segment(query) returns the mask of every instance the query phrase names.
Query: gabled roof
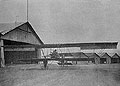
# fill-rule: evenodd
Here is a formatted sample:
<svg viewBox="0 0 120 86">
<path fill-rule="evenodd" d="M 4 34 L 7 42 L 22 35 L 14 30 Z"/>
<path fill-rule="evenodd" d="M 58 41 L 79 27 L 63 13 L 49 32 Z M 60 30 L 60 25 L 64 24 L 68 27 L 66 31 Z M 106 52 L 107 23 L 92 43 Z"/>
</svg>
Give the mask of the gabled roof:
<svg viewBox="0 0 120 86">
<path fill-rule="evenodd" d="M 83 57 L 88 58 L 88 56 L 84 53 L 82 51 L 80 54 L 81 59 L 82 57 L 85 58 Z"/>
<path fill-rule="evenodd" d="M 106 53 L 102 56 L 100 57 L 103 58 L 112 57 L 110 56 Z"/>
<path fill-rule="evenodd" d="M 112 53 L 108 53 L 108 55 L 112 57 L 115 53 L 114 52 Z"/>
<path fill-rule="evenodd" d="M 97 54 L 95 53 L 85 53 L 89 58 L 93 58 L 97 56 L 97 57 L 101 57 Z"/>
<path fill-rule="evenodd" d="M 34 30 L 30 23 L 28 22 L 24 23 L 27 24 L 30 28 L 32 32 L 33 30 L 33 34 L 34 33 L 36 37 L 42 45 L 43 44 L 44 44 L 41 40 L 37 34 Z"/>
<path fill-rule="evenodd" d="M 101 53 L 97 53 L 98 56 L 102 57 L 105 53 L 105 52 Z"/>
<path fill-rule="evenodd" d="M 111 57 L 114 58 L 120 58 L 120 56 L 116 53 Z"/>
<path fill-rule="evenodd" d="M 85 53 L 85 55 L 89 57 L 93 55 L 93 53 Z"/>
<path fill-rule="evenodd" d="M 21 26 L 26 24 L 26 26 L 27 24 L 29 28 L 34 34 L 34 35 L 38 40 L 41 44 L 44 44 L 36 33 L 33 28 L 29 22 L 24 22 L 26 23 L 15 23 L 17 24 L 11 23 L 4 23 L 0 24 L 0 29 L 1 33 L 0 31 L 1 35 L 3 35 L 3 36 L 16 29 L 17 28 L 19 28 Z"/>
<path fill-rule="evenodd" d="M 97 56 L 97 57 L 101 57 L 97 54 L 95 53 L 86 53 L 84 54 L 90 58 L 93 58 Z"/>
<path fill-rule="evenodd" d="M 16 23 L 0 23 L 0 33 L 3 35 L 17 27 L 25 23 L 21 22 L 18 22 Z"/>
</svg>

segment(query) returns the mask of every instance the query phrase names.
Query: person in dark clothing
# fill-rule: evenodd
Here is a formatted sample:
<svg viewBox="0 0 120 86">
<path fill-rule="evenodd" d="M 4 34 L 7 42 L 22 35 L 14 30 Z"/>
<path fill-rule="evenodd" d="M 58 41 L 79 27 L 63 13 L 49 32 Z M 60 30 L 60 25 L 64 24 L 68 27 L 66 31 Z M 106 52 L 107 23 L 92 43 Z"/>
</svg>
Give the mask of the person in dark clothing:
<svg viewBox="0 0 120 86">
<path fill-rule="evenodd" d="M 52 52 L 51 57 L 52 58 L 59 58 L 59 55 L 56 49 Z"/>
<path fill-rule="evenodd" d="M 2 67 L 2 58 L 0 58 L 0 67 Z"/>
<path fill-rule="evenodd" d="M 45 70 L 47 67 L 48 62 L 47 59 L 44 59 L 43 62 Z"/>
</svg>

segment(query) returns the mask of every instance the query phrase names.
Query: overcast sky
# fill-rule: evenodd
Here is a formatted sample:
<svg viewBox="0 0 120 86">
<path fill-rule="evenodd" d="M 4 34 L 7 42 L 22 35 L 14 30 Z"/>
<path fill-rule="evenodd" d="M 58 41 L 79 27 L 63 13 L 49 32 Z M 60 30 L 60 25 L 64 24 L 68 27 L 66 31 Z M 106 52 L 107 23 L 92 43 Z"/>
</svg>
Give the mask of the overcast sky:
<svg viewBox="0 0 120 86">
<path fill-rule="evenodd" d="M 29 1 L 29 5 L 28 7 L 29 11 L 28 12 L 29 16 L 28 17 L 29 21 L 41 39 L 44 43 L 59 43 L 78 42 L 94 42 L 113 41 L 118 41 L 120 44 L 120 0 L 28 0 Z M 27 21 L 26 14 L 27 10 L 26 9 L 26 2 L 27 0 L 0 0 L 0 23 L 7 22 L 12 23 L 16 21 L 19 22 L 25 22 Z"/>
</svg>

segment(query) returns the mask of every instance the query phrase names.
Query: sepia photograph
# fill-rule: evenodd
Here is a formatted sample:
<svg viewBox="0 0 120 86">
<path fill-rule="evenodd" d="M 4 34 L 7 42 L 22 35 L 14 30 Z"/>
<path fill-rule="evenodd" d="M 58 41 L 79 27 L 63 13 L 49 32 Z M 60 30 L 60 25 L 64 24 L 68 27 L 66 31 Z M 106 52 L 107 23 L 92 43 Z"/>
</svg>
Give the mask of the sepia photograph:
<svg viewBox="0 0 120 86">
<path fill-rule="evenodd" d="M 0 86 L 120 86 L 120 26 L 120 0 L 0 0 Z"/>
</svg>

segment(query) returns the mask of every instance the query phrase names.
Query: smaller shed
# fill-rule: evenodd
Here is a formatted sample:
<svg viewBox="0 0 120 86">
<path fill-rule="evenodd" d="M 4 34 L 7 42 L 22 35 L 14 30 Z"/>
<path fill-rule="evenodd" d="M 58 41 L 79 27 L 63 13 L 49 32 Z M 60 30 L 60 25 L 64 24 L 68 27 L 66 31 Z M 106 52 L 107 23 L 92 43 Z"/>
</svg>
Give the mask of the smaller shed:
<svg viewBox="0 0 120 86">
<path fill-rule="evenodd" d="M 95 62 L 94 58 L 93 53 L 85 53 L 85 54 L 88 58 L 89 63 L 95 63 Z"/>
<path fill-rule="evenodd" d="M 95 56 L 94 60 L 95 58 L 95 64 L 100 64 L 100 56 L 98 54 L 94 53 L 94 58 Z"/>
<path fill-rule="evenodd" d="M 92 61 L 92 63 L 96 64 L 100 64 L 100 56 L 95 53 L 85 53 L 89 58 L 90 61 Z"/>
<path fill-rule="evenodd" d="M 100 57 L 100 63 L 103 64 L 110 64 L 111 62 L 111 56 L 109 56 L 106 52 L 104 55 Z"/>
<path fill-rule="evenodd" d="M 100 64 L 100 56 L 98 54 L 94 53 L 91 53 L 93 54 L 89 57 L 93 59 L 93 63 L 98 64 Z"/>
<path fill-rule="evenodd" d="M 120 57 L 116 52 L 111 58 L 111 63 L 120 63 Z"/>
<path fill-rule="evenodd" d="M 80 51 L 78 59 L 79 58 L 81 58 L 81 61 L 78 62 L 78 64 L 88 64 L 90 60 L 89 59 L 89 58 L 85 53 L 81 52 Z"/>
</svg>

